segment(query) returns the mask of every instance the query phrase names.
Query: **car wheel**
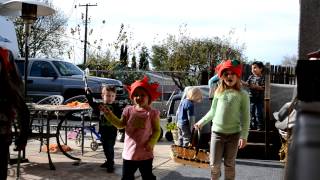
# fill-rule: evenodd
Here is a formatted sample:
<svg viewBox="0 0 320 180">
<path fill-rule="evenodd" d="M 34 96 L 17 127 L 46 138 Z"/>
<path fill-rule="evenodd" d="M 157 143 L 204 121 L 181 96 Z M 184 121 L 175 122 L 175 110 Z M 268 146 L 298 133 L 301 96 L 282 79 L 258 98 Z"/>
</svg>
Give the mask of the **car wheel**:
<svg viewBox="0 0 320 180">
<path fill-rule="evenodd" d="M 91 149 L 94 151 L 96 151 L 97 150 L 99 145 L 96 141 L 92 141 L 90 145 Z"/>
</svg>

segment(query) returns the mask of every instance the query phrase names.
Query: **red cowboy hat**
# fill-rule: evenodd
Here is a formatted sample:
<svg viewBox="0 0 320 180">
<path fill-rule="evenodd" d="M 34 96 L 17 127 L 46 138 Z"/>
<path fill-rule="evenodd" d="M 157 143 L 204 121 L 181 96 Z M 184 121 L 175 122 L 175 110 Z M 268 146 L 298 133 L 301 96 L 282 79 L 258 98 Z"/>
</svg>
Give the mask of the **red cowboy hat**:
<svg viewBox="0 0 320 180">
<path fill-rule="evenodd" d="M 225 60 L 221 62 L 215 69 L 220 79 L 222 77 L 222 73 L 227 69 L 232 71 L 233 72 L 239 77 L 241 77 L 242 73 L 242 63 L 241 65 L 240 61 L 236 60 Z"/>
<path fill-rule="evenodd" d="M 133 83 L 131 85 L 127 85 L 126 88 L 128 91 L 131 99 L 133 99 L 132 95 L 136 88 L 141 87 L 145 89 L 149 95 L 151 101 L 148 102 L 150 102 L 155 100 L 162 94 L 159 92 L 157 92 L 157 87 L 158 89 L 159 84 L 155 82 L 156 83 L 151 83 L 149 84 L 147 75 L 146 77 L 145 75 L 144 78 L 141 80 L 137 80 Z"/>
</svg>

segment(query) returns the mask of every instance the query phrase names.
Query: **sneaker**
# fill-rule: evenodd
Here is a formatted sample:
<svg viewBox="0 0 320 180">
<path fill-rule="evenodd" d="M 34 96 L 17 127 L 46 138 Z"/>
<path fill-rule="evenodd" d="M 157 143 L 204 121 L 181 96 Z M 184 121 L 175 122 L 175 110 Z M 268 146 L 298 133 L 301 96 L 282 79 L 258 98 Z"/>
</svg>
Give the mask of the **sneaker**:
<svg viewBox="0 0 320 180">
<path fill-rule="evenodd" d="M 107 169 L 108 174 L 109 173 L 113 173 L 114 171 L 114 166 L 112 165 L 113 166 L 108 166 Z"/>
<path fill-rule="evenodd" d="M 107 168 L 107 161 L 104 162 L 104 163 L 99 166 L 102 168 Z"/>
</svg>

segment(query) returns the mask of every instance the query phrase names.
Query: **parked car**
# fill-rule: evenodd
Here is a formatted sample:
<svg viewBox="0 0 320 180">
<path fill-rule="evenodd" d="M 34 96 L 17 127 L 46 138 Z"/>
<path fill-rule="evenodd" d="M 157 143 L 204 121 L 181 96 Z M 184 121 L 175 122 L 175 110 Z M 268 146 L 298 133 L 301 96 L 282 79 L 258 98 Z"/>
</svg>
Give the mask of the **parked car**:
<svg viewBox="0 0 320 180">
<path fill-rule="evenodd" d="M 183 91 L 173 96 L 169 100 L 169 104 L 167 112 L 167 121 L 170 122 L 176 122 L 176 113 L 180 103 L 182 99 L 186 98 L 186 92 L 192 87 L 196 87 L 200 88 L 201 92 L 202 92 L 203 98 L 202 102 L 198 103 L 196 103 L 194 107 L 195 117 L 195 121 L 194 123 L 200 120 L 209 110 L 211 106 L 212 99 L 209 95 L 210 90 L 208 86 L 206 85 L 202 85 L 200 86 L 189 86 L 185 87 Z M 200 148 L 207 149 L 209 148 L 209 143 L 211 136 L 211 123 L 209 123 L 204 126 L 201 129 L 200 134 L 201 132 L 200 139 Z"/>
<path fill-rule="evenodd" d="M 85 89 L 85 83 L 83 79 L 84 73 L 80 68 L 73 64 L 69 62 L 61 60 L 56 59 L 34 58 L 30 58 L 28 67 L 27 88 L 27 94 L 30 99 L 35 102 L 45 97 L 52 95 L 62 95 L 66 99 L 77 95 L 81 95 L 85 94 L 84 87 Z M 117 87 L 117 95 L 116 100 L 120 103 L 118 104 L 125 106 L 129 102 L 127 93 L 124 89 L 122 82 L 118 80 L 114 79 L 97 77 L 93 76 L 88 76 L 87 80 L 88 86 L 92 92 L 93 98 L 101 99 L 101 88 L 102 84 L 111 84 Z M 24 75 L 24 67 L 25 59 L 16 59 L 16 63 L 20 72 L 23 77 Z"/>
</svg>

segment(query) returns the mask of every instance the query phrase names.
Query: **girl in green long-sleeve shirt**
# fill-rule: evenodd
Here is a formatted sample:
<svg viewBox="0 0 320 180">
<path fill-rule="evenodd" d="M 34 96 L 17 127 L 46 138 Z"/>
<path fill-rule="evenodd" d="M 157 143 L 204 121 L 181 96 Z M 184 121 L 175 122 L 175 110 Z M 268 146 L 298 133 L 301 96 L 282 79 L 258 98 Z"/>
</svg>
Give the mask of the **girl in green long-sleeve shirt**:
<svg viewBox="0 0 320 180">
<path fill-rule="evenodd" d="M 220 79 L 220 83 L 215 92 L 211 108 L 207 114 L 193 126 L 197 129 L 201 128 L 202 126 L 211 121 L 212 123 L 212 129 L 210 153 L 211 178 L 212 180 L 219 179 L 221 174 L 220 169 L 222 159 L 224 159 L 225 179 L 231 180 L 235 179 L 235 161 L 238 149 L 246 146 L 250 121 L 249 96 L 245 90 L 241 89 L 240 82 L 240 78 L 242 71 L 242 66 L 238 60 L 226 60 L 217 66 L 216 70 Z"/>
</svg>

